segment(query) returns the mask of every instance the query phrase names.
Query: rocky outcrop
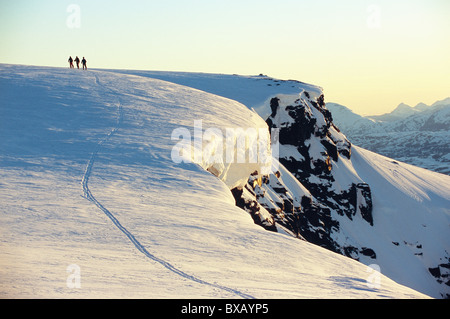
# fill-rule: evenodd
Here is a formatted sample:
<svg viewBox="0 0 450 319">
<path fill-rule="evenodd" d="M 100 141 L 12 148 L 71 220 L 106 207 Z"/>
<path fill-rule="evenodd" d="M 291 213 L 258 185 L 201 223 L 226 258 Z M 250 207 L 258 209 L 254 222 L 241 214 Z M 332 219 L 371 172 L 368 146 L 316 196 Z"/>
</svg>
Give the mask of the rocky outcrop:
<svg viewBox="0 0 450 319">
<path fill-rule="evenodd" d="M 448 256 L 447 255 L 445 262 L 444 262 L 440 264 L 435 267 L 429 267 L 428 270 L 432 276 L 436 279 L 438 283 L 443 284 L 447 286 L 450 286 L 450 260 Z M 448 299 L 450 299 L 450 294 L 448 293 L 441 293 L 442 297 Z"/>
<path fill-rule="evenodd" d="M 360 179 L 344 165 L 338 169 L 337 165 L 351 158 L 351 144 L 332 122 L 332 116 L 325 106 L 323 95 L 315 96 L 304 90 L 299 96 L 281 95 L 271 98 L 269 105 L 271 112 L 266 121 L 270 129 L 278 129 L 279 155 L 282 171 L 277 171 L 267 176 L 259 177 L 256 172 L 249 179 L 244 189 L 233 189 L 237 205 L 250 213 L 256 223 L 272 231 L 285 231 L 296 237 L 358 260 L 361 255 L 376 259 L 376 252 L 368 247 L 358 247 L 338 239 L 346 236 L 336 236 L 341 230 L 338 216 L 342 216 L 352 220 L 359 217 L 373 226 L 371 189 L 369 185 Z"/>
</svg>

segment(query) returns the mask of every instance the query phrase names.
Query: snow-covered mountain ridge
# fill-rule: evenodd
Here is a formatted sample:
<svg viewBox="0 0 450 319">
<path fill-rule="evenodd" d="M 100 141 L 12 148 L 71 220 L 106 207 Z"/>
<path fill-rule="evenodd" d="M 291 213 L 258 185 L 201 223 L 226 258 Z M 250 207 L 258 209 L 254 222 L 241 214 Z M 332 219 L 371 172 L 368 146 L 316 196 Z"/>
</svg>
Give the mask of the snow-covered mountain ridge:
<svg viewBox="0 0 450 319">
<path fill-rule="evenodd" d="M 430 106 L 421 103 L 414 107 L 403 104 L 399 105 L 393 112 L 379 116 L 364 117 L 354 113 L 344 106 L 334 103 L 327 103 L 327 108 L 333 113 L 333 120 L 343 133 L 355 144 L 380 154 L 421 167 L 445 174 L 450 175 L 450 149 L 448 141 L 450 137 L 450 98 L 435 102 Z"/>
<path fill-rule="evenodd" d="M 426 297 L 403 284 L 434 297 L 441 297 L 442 289 L 432 274 L 445 279 L 445 261 L 441 249 L 448 241 L 448 179 L 437 179 L 434 173 L 397 163 L 347 144 L 343 135 L 334 129 L 322 104 L 320 88 L 294 81 L 280 81 L 263 77 L 252 77 L 164 73 L 198 83 L 197 89 L 157 80 L 143 71 L 138 75 L 99 71 L 78 72 L 65 69 L 1 65 L 1 189 L 1 264 L 2 280 L 0 290 L 2 296 L 25 297 L 53 297 L 252 298 L 324 298 Z M 307 151 L 285 141 L 283 134 L 305 116 L 314 132 L 301 135 L 312 153 L 307 187 L 281 164 L 272 176 L 253 176 L 251 170 L 240 170 L 244 178 L 249 173 L 249 183 L 240 191 L 249 190 L 243 200 L 256 198 L 257 189 L 259 210 L 283 234 L 266 231 L 252 222 L 247 213 L 236 207 L 236 189 L 207 172 L 208 167 L 185 163 L 174 163 L 171 156 L 175 141 L 170 137 L 178 127 L 193 131 L 194 121 L 202 119 L 203 128 L 268 127 L 264 119 L 249 110 L 251 106 L 274 119 L 283 118 L 280 134 L 280 162 L 292 157 L 301 169 L 305 161 L 297 155 Z M 380 267 L 380 284 L 370 285 L 371 269 L 358 262 L 294 237 L 289 220 L 294 216 L 286 207 L 290 201 L 290 195 L 297 207 L 312 214 L 300 224 L 313 235 L 310 224 L 317 229 L 318 237 L 326 236 L 340 248 L 351 244 L 359 255 Z M 372 223 L 363 217 L 361 208 L 352 215 L 351 205 L 338 196 L 340 190 L 348 190 L 349 184 L 337 185 L 336 181 L 368 183 L 373 201 Z M 405 222 L 404 205 L 426 209 L 427 218 L 415 209 L 410 212 L 409 225 L 397 230 L 396 244 L 389 242 L 395 228 Z M 336 207 L 331 209 L 319 200 L 321 187 L 333 194 Z M 226 98 L 200 91 L 202 83 L 229 93 Z M 72 287 L 69 269 L 81 269 L 81 287 Z M 396 193 L 402 200 L 391 204 L 380 190 Z M 433 250 L 423 250 L 423 257 L 408 253 L 419 249 L 418 238 L 423 248 L 433 245 Z M 355 187 L 356 203 L 361 204 L 367 193 Z M 284 207 L 275 215 L 272 210 L 283 195 Z M 362 247 L 368 247 L 378 254 L 376 259 L 366 256 Z M 384 240 L 376 243 L 382 227 L 387 228 Z M 254 105 L 236 103 L 246 95 Z M 323 232 L 330 224 L 335 225 L 331 234 Z M 391 256 L 404 256 L 393 261 Z M 428 262 L 419 264 L 414 258 Z M 441 237 L 433 238 L 428 231 Z M 426 269 L 431 264 L 433 274 Z M 365 240 L 363 234 L 371 230 Z M 402 178 L 390 180 L 394 175 Z"/>
<path fill-rule="evenodd" d="M 352 144 L 333 121 L 333 113 L 325 107 L 324 95 L 320 87 L 296 81 L 284 81 L 268 78 L 201 74 L 181 75 L 168 72 L 141 72 L 140 75 L 153 76 L 191 86 L 191 76 L 195 87 L 241 101 L 250 108 L 256 110 L 271 128 L 279 128 L 279 152 L 280 170 L 261 181 L 252 176 L 243 190 L 234 190 L 238 205 L 249 212 L 257 223 L 270 230 L 287 230 L 295 236 L 365 263 L 379 265 L 384 273 L 417 290 L 428 277 L 424 290 L 437 297 L 447 297 L 449 293 L 449 245 L 450 181 L 448 177 L 371 153 Z M 436 103 L 435 108 L 445 109 L 445 103 Z M 403 260 L 398 260 L 400 254 Z M 408 227 L 404 226 L 406 220 Z"/>
</svg>

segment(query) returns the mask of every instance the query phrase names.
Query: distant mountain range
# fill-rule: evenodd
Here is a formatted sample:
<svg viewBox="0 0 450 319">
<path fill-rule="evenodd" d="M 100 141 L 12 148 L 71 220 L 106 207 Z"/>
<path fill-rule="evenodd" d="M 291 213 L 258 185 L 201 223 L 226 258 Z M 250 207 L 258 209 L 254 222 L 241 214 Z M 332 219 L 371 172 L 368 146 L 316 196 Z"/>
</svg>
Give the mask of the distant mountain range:
<svg viewBox="0 0 450 319">
<path fill-rule="evenodd" d="M 383 155 L 411 164 L 445 174 L 450 175 L 450 118 L 450 97 L 428 105 L 420 103 L 413 107 L 402 103 L 390 113 L 374 116 L 362 116 L 355 113 L 345 106 L 335 103 L 327 103 L 326 107 L 331 111 L 334 122 L 338 127 L 350 140 L 354 144 Z"/>
</svg>

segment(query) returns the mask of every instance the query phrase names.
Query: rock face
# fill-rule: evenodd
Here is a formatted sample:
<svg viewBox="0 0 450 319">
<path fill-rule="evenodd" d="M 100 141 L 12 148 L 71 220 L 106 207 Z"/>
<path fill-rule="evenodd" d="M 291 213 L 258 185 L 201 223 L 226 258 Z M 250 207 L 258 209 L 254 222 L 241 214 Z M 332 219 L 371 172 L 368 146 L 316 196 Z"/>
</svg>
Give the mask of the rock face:
<svg viewBox="0 0 450 319">
<path fill-rule="evenodd" d="M 373 166 L 361 168 L 361 152 L 358 147 L 352 156 L 352 145 L 345 135 L 334 125 L 332 115 L 325 105 L 323 93 L 304 91 L 297 95 L 277 95 L 267 101 L 268 116 L 265 120 L 272 133 L 272 146 L 278 146 L 278 160 L 281 165 L 274 165 L 271 174 L 262 176 L 257 170 L 249 178 L 244 187 L 232 189 L 237 205 L 250 213 L 255 223 L 270 231 L 283 232 L 359 261 L 368 265 L 374 264 L 401 281 L 414 287 L 419 287 L 427 280 L 427 293 L 449 299 L 450 273 L 448 250 L 440 238 L 447 232 L 436 225 L 434 218 L 445 224 L 445 217 L 439 213 L 428 222 L 429 215 L 413 220 L 415 212 L 397 211 L 380 199 L 380 187 L 391 187 L 391 192 L 396 192 L 396 183 L 415 189 L 423 182 L 402 165 L 386 157 L 371 164 L 384 171 L 379 176 Z M 373 215 L 374 207 L 372 188 L 377 190 L 378 205 L 383 204 L 382 208 L 378 207 L 376 220 Z M 411 197 L 406 196 L 401 200 L 412 200 L 414 205 L 428 199 L 425 194 L 422 200 L 415 194 Z M 406 275 L 404 270 L 399 269 L 399 263 L 414 270 Z M 431 228 L 444 232 L 435 238 Z M 375 185 L 371 185 L 362 178 L 362 174 Z M 430 208 L 422 205 L 425 212 Z"/>
<path fill-rule="evenodd" d="M 427 268 L 432 276 L 436 278 L 437 282 L 450 286 L 450 262 L 449 258 L 447 258 L 446 262 L 438 265 L 439 266 Z M 450 300 L 450 296 L 448 293 L 445 297 Z"/>
<path fill-rule="evenodd" d="M 331 113 L 326 109 L 323 95 L 313 96 L 304 90 L 299 96 L 279 95 L 270 100 L 271 113 L 266 121 L 270 129 L 279 129 L 279 154 L 280 170 L 261 178 L 256 173 L 250 177 L 244 189 L 234 189 L 233 193 L 236 199 L 237 205 L 249 212 L 256 223 L 269 230 L 287 232 L 296 237 L 358 260 L 361 254 L 375 259 L 377 253 L 369 247 L 357 247 L 345 240 L 345 236 L 339 236 L 340 230 L 339 216 L 350 219 L 359 218 L 373 226 L 371 187 L 353 173 L 349 164 L 351 156 L 351 144 L 343 134 L 333 125 Z"/>
<path fill-rule="evenodd" d="M 407 128 L 414 129 L 418 125 L 428 130 L 414 135 L 418 143 L 411 144 L 409 131 L 405 136 L 398 126 L 391 140 L 376 136 L 372 139 L 365 133 L 370 131 L 385 134 L 384 127 L 379 127 L 378 122 L 347 112 L 342 116 L 328 103 L 324 106 L 323 90 L 318 86 L 290 80 L 284 81 L 264 76 L 247 77 L 237 76 L 195 74 L 194 78 L 188 74 L 146 71 L 146 75 L 192 87 L 237 101 L 256 112 L 263 128 L 278 129 L 278 134 L 272 134 L 272 146 L 279 145 L 279 156 L 272 154 L 281 164 L 276 161 L 271 174 L 265 175 L 258 165 L 224 166 L 220 163 L 201 166 L 221 179 L 232 191 L 238 206 L 248 211 L 255 222 L 270 231 L 282 232 L 313 243 L 358 260 L 365 265 L 377 265 L 382 273 L 398 282 L 436 298 L 450 296 L 449 268 L 449 198 L 450 180 L 446 175 L 421 170 L 403 163 L 402 159 L 384 154 L 387 158 L 361 148 L 361 144 L 347 132 L 347 128 L 358 129 L 358 135 L 372 146 L 378 145 L 395 150 L 396 154 L 409 150 L 416 154 L 420 145 L 426 145 L 426 149 L 446 145 L 447 138 L 442 138 L 441 131 L 431 132 L 429 127 L 438 128 L 437 123 L 446 123 L 445 109 L 432 121 L 410 120 L 403 122 Z M 388 125 L 400 124 L 397 120 Z M 239 186 L 235 186 L 235 180 L 239 180 Z"/>
</svg>

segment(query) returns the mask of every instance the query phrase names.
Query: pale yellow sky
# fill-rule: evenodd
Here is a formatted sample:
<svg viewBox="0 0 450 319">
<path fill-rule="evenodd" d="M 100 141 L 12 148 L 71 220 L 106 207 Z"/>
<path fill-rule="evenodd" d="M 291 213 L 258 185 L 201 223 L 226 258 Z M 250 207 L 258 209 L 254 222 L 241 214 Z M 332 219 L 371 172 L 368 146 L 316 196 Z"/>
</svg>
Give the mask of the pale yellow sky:
<svg viewBox="0 0 450 319">
<path fill-rule="evenodd" d="M 450 2 L 446 0 L 303 0 L 245 0 L 171 0 L 159 1 L 129 0 L 125 1 L 45 0 L 40 1 L 17 0 L 0 2 L 0 63 L 65 66 L 68 55 L 86 55 L 91 67 L 108 68 L 201 72 L 252 75 L 261 73 L 283 79 L 294 79 L 318 85 L 324 88 L 326 100 L 342 104 L 362 115 L 380 114 L 391 111 L 401 102 L 414 106 L 420 102 L 430 104 L 450 96 Z"/>
</svg>

